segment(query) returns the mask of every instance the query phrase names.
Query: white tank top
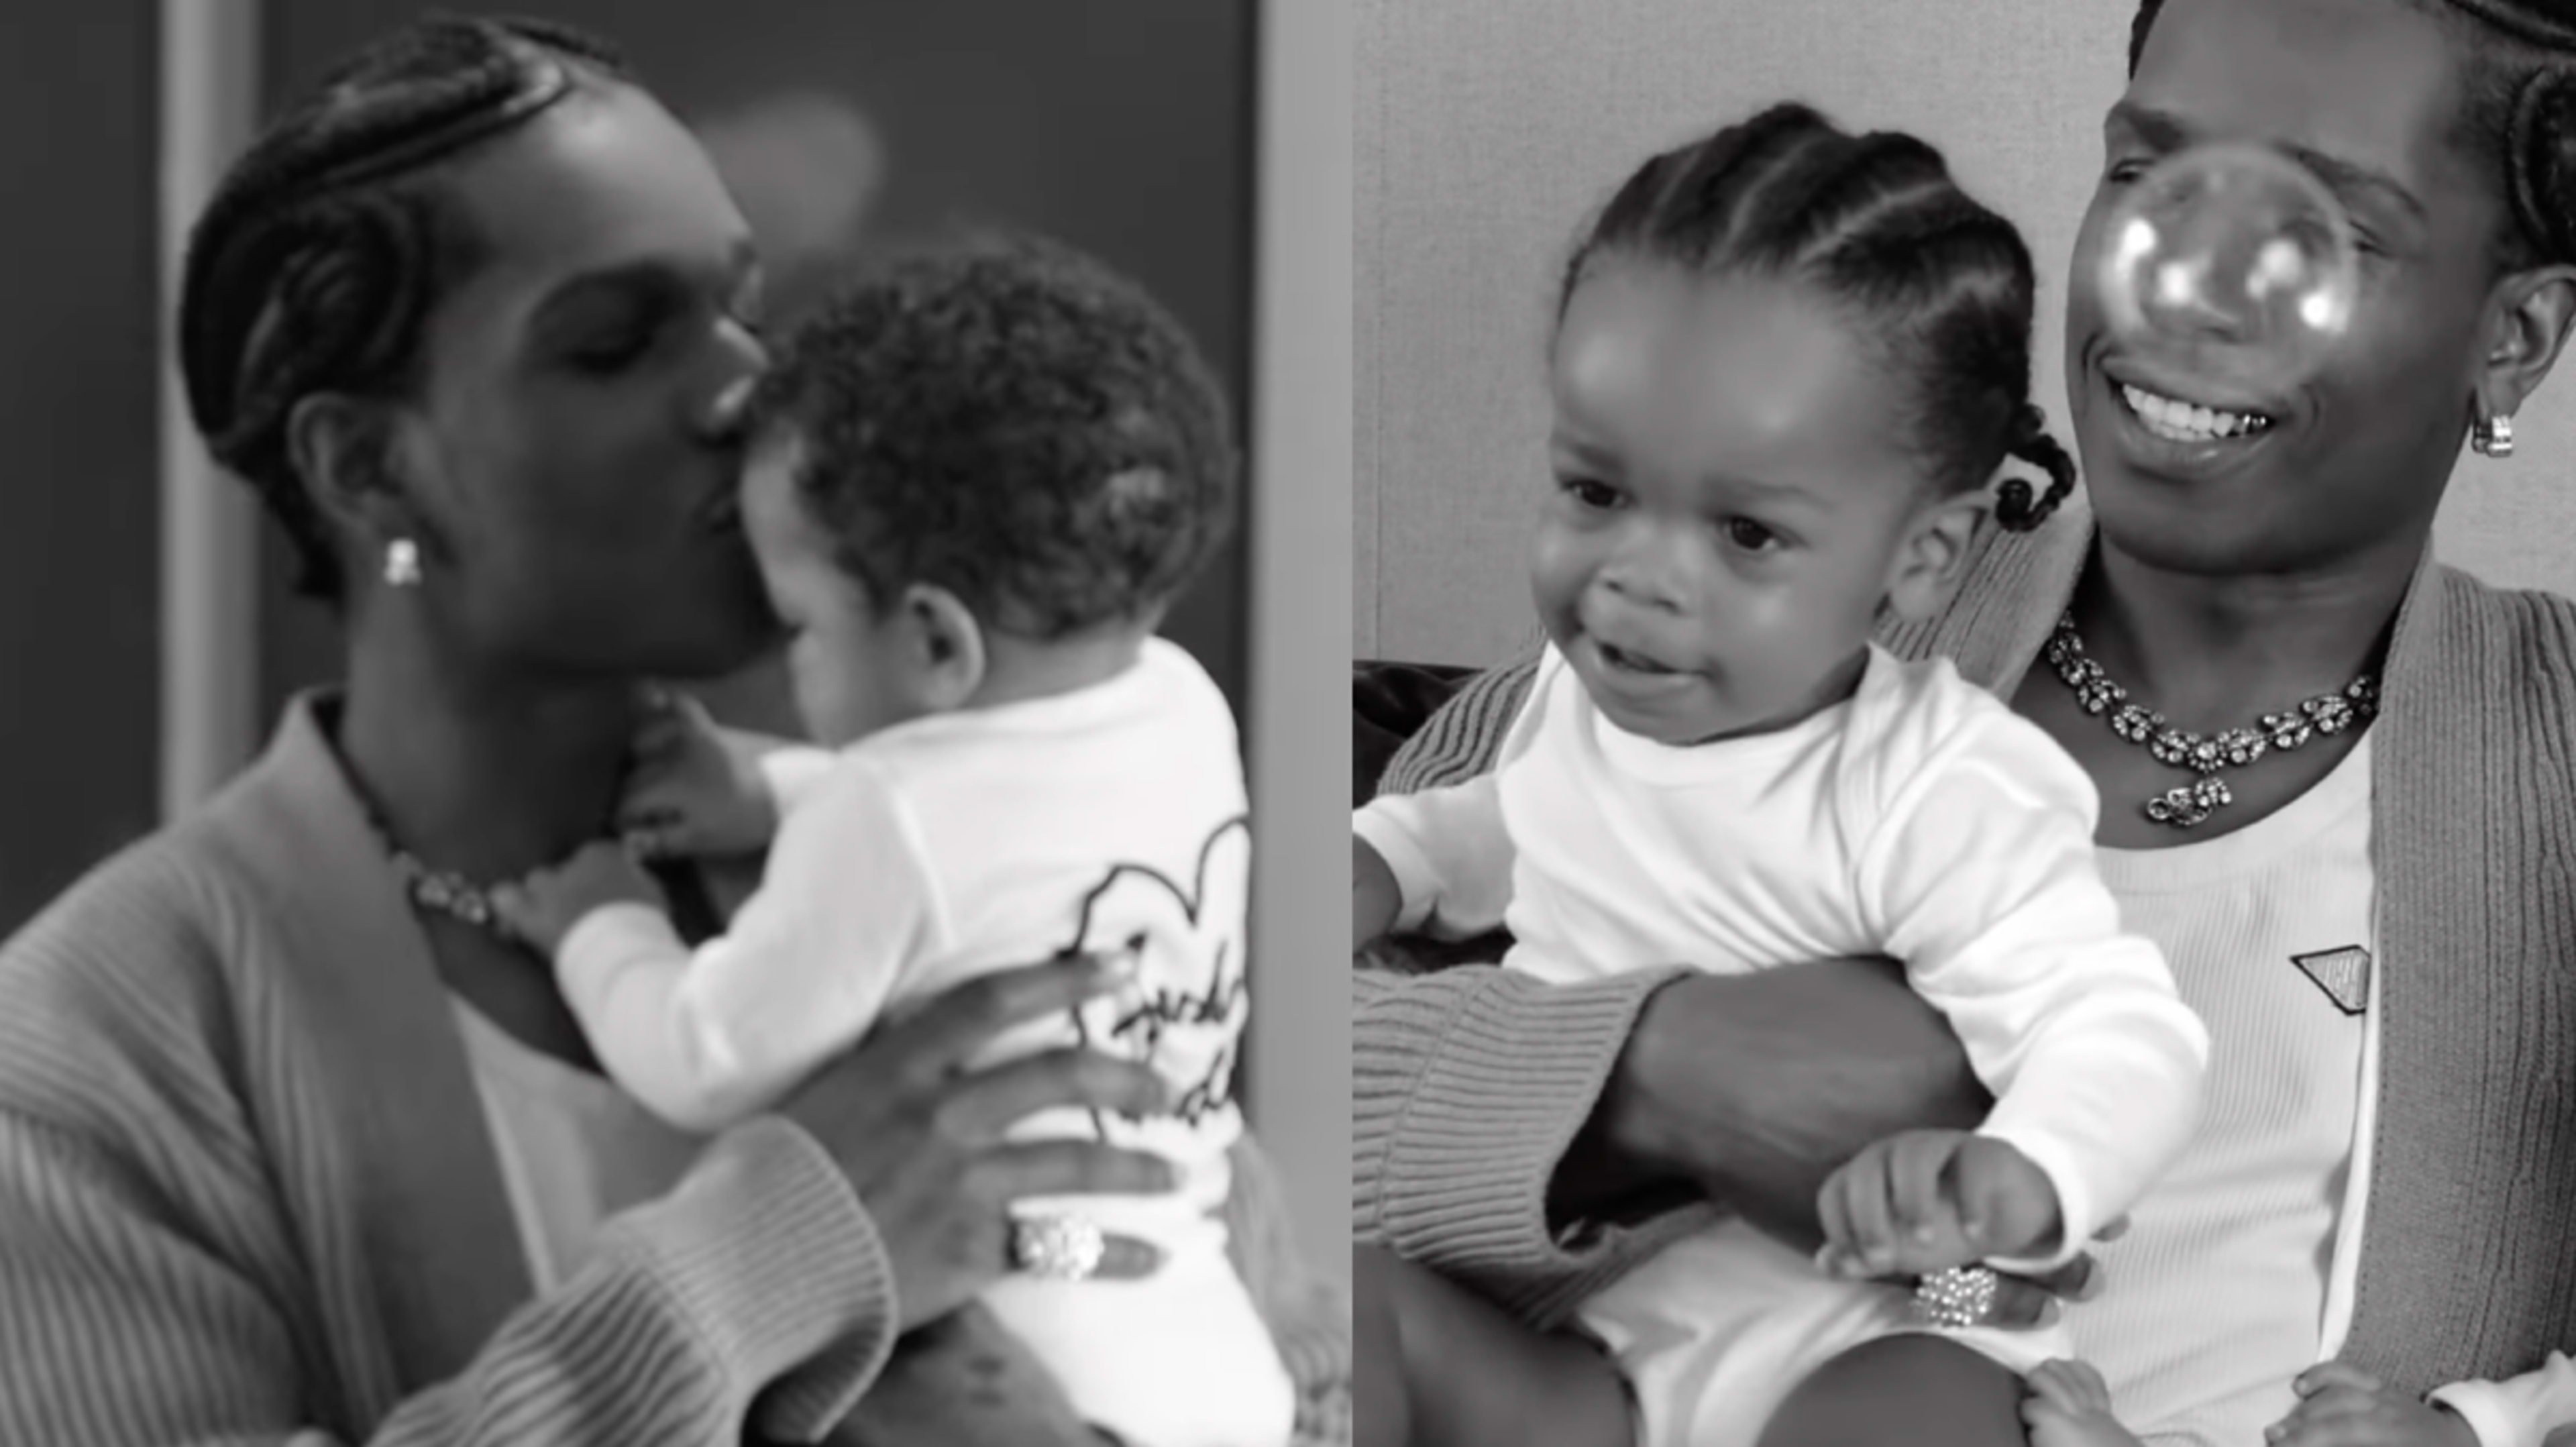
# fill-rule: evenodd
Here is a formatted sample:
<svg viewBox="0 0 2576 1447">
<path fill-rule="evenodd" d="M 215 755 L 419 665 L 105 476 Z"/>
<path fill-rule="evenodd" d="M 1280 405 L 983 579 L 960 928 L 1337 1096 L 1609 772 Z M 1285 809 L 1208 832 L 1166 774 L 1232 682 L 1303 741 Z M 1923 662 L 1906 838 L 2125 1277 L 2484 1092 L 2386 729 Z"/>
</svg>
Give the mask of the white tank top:
<svg viewBox="0 0 2576 1447">
<path fill-rule="evenodd" d="M 457 997 L 454 1008 L 536 1294 L 551 1292 L 577 1272 L 590 1256 L 597 1233 L 609 1217 L 666 1195 L 694 1163 L 707 1141 L 668 1126 L 606 1080 L 521 1044 Z"/>
<path fill-rule="evenodd" d="M 2098 1299 L 2070 1307 L 2067 1319 L 2079 1353 L 2104 1371 L 2119 1418 L 2154 1447 L 2246 1447 L 2297 1404 L 2289 1383 L 2342 1327 L 2329 1319 L 2330 1284 L 2349 1275 L 2362 1223 L 2350 1220 L 2339 1263 L 2337 1220 L 2346 1208 L 2365 1073 L 2376 946 L 2371 859 L 2370 741 L 2366 738 L 2326 779 L 2269 817 L 2228 836 L 2156 850 L 2101 850 L 2101 868 L 2129 926 L 2163 946 L 2183 997 L 2210 1025 L 2213 1037 L 2202 1127 L 2175 1167 L 2146 1195 L 2125 1238 L 2099 1248 L 2106 1289 Z"/>
</svg>

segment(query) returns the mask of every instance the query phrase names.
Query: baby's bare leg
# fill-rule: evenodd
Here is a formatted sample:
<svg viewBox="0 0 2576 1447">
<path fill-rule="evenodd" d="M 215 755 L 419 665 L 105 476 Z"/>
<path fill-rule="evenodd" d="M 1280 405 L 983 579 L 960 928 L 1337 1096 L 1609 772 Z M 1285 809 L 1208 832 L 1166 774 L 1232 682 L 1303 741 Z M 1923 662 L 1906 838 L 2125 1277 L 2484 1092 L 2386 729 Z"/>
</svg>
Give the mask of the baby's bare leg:
<svg viewBox="0 0 2576 1447">
<path fill-rule="evenodd" d="M 1632 1447 L 1632 1425 L 1626 1394 L 1611 1362 L 1597 1347 L 1570 1337 L 1542 1335 L 1459 1286 L 1380 1247 L 1358 1246 L 1353 1251 L 1354 1289 L 1356 1447 Z"/>
<path fill-rule="evenodd" d="M 1933 1335 L 1907 1334 L 1871 1341 L 1835 1357 L 1802 1382 L 1777 1409 L 1759 1441 L 1759 1447 L 2024 1447 L 2027 1442 L 2019 1411 L 2023 1384 L 2009 1369 L 1959 1343 Z"/>
</svg>

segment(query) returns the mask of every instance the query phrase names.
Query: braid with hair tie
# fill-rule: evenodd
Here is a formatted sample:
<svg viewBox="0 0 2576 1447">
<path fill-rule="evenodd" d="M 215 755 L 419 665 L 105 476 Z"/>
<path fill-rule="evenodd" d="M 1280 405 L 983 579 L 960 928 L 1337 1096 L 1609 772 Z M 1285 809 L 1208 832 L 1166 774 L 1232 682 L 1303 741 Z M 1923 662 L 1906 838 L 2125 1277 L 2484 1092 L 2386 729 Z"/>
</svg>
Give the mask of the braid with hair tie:
<svg viewBox="0 0 2576 1447">
<path fill-rule="evenodd" d="M 2035 529 L 2051 515 L 2062 500 L 2071 493 L 2078 477 L 2076 462 L 2047 430 L 2045 412 L 2035 404 L 2025 404 L 2015 418 L 2014 437 L 2005 450 L 2008 456 L 2040 468 L 2049 478 L 2049 489 L 2034 502 L 2029 482 L 2019 478 L 2008 478 L 1999 485 L 1995 515 L 1998 523 L 2007 530 L 2025 533 Z"/>
<path fill-rule="evenodd" d="M 249 482 L 297 547 L 299 592 L 336 599 L 343 584 L 325 521 L 296 472 L 287 430 L 297 403 L 318 391 L 377 393 L 406 384 L 431 307 L 473 262 L 473 238 L 437 195 L 407 178 L 478 143 L 522 125 L 581 87 L 576 65 L 610 79 L 626 78 L 622 62 L 606 44 L 549 22 L 432 16 L 336 65 L 311 95 L 268 128 L 228 172 L 193 227 L 183 267 L 176 344 L 191 415 L 216 461 Z"/>
</svg>

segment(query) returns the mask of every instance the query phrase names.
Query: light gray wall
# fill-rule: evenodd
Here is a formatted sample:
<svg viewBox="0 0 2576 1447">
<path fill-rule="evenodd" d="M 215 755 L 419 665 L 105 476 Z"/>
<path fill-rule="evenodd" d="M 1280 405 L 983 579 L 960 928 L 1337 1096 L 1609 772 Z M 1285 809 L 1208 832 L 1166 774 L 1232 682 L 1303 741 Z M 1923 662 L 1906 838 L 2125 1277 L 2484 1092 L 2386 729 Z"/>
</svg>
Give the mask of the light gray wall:
<svg viewBox="0 0 2576 1447">
<path fill-rule="evenodd" d="M 1543 334 L 1552 277 L 1589 213 L 1645 155 L 1780 99 L 1805 98 L 1848 127 L 1912 129 L 1942 148 L 1968 189 L 2021 225 L 2042 267 L 2039 397 L 2064 435 L 2060 328 L 2066 260 L 2099 163 L 2099 118 L 2121 89 L 2130 0 L 1357 0 L 1353 646 L 1355 655 L 1474 664 L 1495 661 L 1535 635 L 1522 559 L 1543 473 Z M 2507 463 L 2465 458 L 2439 523 L 2440 554 L 2497 583 L 2576 592 L 2576 380 L 2560 377 L 2519 420 L 2519 455 Z"/>
</svg>

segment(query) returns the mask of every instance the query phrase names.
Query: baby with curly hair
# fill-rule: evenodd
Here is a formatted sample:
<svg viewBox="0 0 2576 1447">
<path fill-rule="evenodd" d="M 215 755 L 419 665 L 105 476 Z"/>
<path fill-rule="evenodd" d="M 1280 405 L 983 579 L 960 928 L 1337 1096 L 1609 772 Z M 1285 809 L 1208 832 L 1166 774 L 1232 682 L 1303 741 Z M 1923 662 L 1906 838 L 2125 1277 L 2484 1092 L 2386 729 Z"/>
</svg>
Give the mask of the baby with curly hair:
<svg viewBox="0 0 2576 1447">
<path fill-rule="evenodd" d="M 671 710 L 646 742 L 623 817 L 658 849 L 714 854 L 769 848 L 761 885 L 723 936 L 690 950 L 619 846 L 601 843 L 509 891 L 504 911 L 554 958 L 564 992 L 607 1072 L 651 1110 L 685 1129 L 711 1130 L 766 1107 L 877 1022 L 973 976 L 1063 952 L 1123 957 L 1132 969 L 1124 988 L 1002 1044 L 1007 1056 L 1079 1044 L 1152 1062 L 1167 1079 L 1169 1114 L 1145 1120 L 1045 1112 L 1017 1126 L 1034 1161 L 1054 1138 L 1091 1135 L 1163 1156 L 1178 1188 L 1167 1195 L 1022 1198 L 1013 1237 L 1016 1270 L 985 1299 L 1055 1373 L 1085 1418 L 1135 1447 L 1249 1447 L 1288 1440 L 1293 1410 L 1288 1376 L 1233 1264 L 1220 1217 L 1241 1125 L 1230 1084 L 1247 1011 L 1243 937 L 1249 861 L 1245 787 L 1230 706 L 1190 654 L 1154 635 L 1165 609 L 1227 534 L 1239 466 L 1219 388 L 1182 329 L 1141 291 L 1088 258 L 1038 239 L 998 239 L 904 260 L 857 280 L 797 334 L 761 391 L 741 516 L 781 621 L 800 710 L 818 746 L 745 755 L 689 709 Z"/>
</svg>

